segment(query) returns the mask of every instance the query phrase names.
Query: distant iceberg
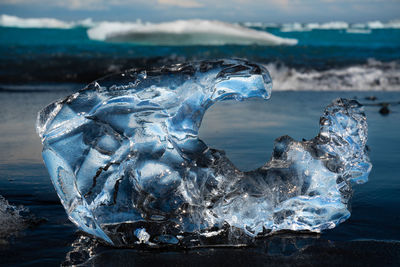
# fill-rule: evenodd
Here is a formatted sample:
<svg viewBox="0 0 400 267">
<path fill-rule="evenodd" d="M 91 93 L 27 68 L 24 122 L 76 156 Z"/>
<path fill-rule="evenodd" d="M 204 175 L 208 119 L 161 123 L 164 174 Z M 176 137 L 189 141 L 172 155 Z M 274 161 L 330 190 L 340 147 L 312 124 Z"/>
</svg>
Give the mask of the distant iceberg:
<svg viewBox="0 0 400 267">
<path fill-rule="evenodd" d="M 155 45 L 224 45 L 229 44 L 248 45 L 252 44 L 265 45 L 296 45 L 298 40 L 279 37 L 263 31 L 259 31 L 234 24 L 212 20 L 177 20 L 177 21 L 158 23 L 139 23 L 103 22 L 88 30 L 88 37 L 94 40 L 121 42 L 126 42 L 138 44 Z"/>
<path fill-rule="evenodd" d="M 352 193 L 352 185 L 366 182 L 372 166 L 366 153 L 367 123 L 362 106 L 356 101 L 337 99 L 326 108 L 320 120 L 320 132 L 315 138 L 298 142 L 288 136 L 277 137 L 270 161 L 254 171 L 243 172 L 236 168 L 223 152 L 209 147 L 197 136 L 205 111 L 216 102 L 232 99 L 239 101 L 250 98 L 269 99 L 271 92 L 272 82 L 268 72 L 263 66 L 242 60 L 210 60 L 167 66 L 157 69 L 127 71 L 98 80 L 80 91 L 47 106 L 38 114 L 37 129 L 43 143 L 43 157 L 57 192 L 71 220 L 84 231 L 117 246 L 133 246 L 143 243 L 150 246 L 175 245 L 190 247 L 205 244 L 205 240 L 216 236 L 226 245 L 283 230 L 319 232 L 334 227 L 351 216 L 348 206 Z"/>
</svg>

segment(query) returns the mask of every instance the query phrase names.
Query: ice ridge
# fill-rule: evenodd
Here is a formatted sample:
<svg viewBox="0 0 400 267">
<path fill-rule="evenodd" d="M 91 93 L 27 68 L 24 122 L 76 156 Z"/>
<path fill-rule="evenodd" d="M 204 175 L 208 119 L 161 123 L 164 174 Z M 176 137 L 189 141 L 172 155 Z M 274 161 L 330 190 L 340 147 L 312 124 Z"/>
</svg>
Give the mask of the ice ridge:
<svg viewBox="0 0 400 267">
<path fill-rule="evenodd" d="M 117 246 L 133 246 L 137 244 L 158 245 L 163 244 L 189 246 L 207 244 L 206 240 L 222 235 L 228 230 L 242 234 L 218 239 L 228 245 L 242 239 L 272 233 L 282 230 L 305 230 L 317 232 L 334 227 L 349 217 L 348 202 L 352 193 L 351 184 L 366 182 L 372 166 L 365 151 L 367 136 L 367 125 L 362 106 L 357 101 L 338 99 L 327 107 L 320 121 L 320 133 L 314 139 L 298 142 L 287 136 L 276 139 L 271 160 L 257 170 L 243 173 L 233 165 L 222 151 L 210 148 L 197 136 L 205 111 L 216 102 L 229 99 L 242 100 L 255 97 L 265 99 L 270 98 L 272 82 L 267 70 L 263 66 L 242 60 L 211 60 L 174 65 L 150 70 L 130 70 L 98 80 L 80 91 L 46 107 L 38 115 L 37 129 L 43 143 L 43 157 L 57 192 L 71 220 L 82 230 Z"/>
</svg>

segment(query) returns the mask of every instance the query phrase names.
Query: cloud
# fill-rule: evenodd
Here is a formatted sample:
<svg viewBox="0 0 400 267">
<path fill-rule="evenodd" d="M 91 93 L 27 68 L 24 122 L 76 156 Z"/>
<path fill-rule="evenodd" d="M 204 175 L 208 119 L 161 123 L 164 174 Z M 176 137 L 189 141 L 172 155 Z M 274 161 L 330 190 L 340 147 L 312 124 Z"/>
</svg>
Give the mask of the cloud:
<svg viewBox="0 0 400 267">
<path fill-rule="evenodd" d="M 203 7 L 203 4 L 195 1 L 196 0 L 158 0 L 157 2 L 162 5 L 175 6 L 185 8 L 194 8 Z"/>
<path fill-rule="evenodd" d="M 20 4 L 28 4 L 29 2 L 25 0 L 1 0 L 0 3 L 1 4 L 9 4 L 13 5 Z"/>
<path fill-rule="evenodd" d="M 104 2 L 105 1 L 99 0 L 84 0 L 86 1 L 78 0 L 71 0 L 67 1 L 64 1 L 58 2 L 58 6 L 73 10 L 102 10 L 107 9 L 107 7 Z"/>
<path fill-rule="evenodd" d="M 109 9 L 112 7 L 124 7 L 122 6 L 130 7 L 135 6 L 139 4 L 146 4 L 155 6 L 159 5 L 171 7 L 192 8 L 197 8 L 205 6 L 203 3 L 198 2 L 195 0 L 38 0 L 34 1 L 30 0 L 0 0 L 0 4 L 23 5 L 35 4 L 36 5 L 48 6 L 65 8 L 71 10 L 100 10 Z"/>
</svg>

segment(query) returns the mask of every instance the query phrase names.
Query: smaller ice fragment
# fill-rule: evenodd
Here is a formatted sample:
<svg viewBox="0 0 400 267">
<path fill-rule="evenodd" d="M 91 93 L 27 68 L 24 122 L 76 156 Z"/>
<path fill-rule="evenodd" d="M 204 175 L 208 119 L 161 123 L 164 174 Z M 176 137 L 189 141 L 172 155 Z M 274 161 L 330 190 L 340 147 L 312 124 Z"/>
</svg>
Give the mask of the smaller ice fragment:
<svg viewBox="0 0 400 267">
<path fill-rule="evenodd" d="M 150 237 L 151 236 L 147 233 L 145 228 L 139 228 L 135 230 L 135 235 L 138 239 L 140 244 L 141 243 L 147 243 L 149 241 Z"/>
<path fill-rule="evenodd" d="M 30 217 L 29 210 L 22 206 L 15 206 L 10 204 L 4 197 L 0 195 L 0 245 L 3 238 L 7 238 L 16 234 L 17 232 L 26 228 L 30 225 L 30 223 L 34 221 L 35 217 Z"/>
</svg>

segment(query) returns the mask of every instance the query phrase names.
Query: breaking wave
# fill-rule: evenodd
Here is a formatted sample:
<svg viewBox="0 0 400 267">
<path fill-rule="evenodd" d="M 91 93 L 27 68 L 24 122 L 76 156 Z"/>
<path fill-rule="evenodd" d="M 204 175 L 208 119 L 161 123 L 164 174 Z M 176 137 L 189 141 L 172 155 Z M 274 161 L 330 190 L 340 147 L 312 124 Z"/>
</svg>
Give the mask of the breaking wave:
<svg viewBox="0 0 400 267">
<path fill-rule="evenodd" d="M 364 91 L 400 91 L 400 61 L 383 62 L 375 59 L 371 59 L 363 63 L 349 64 L 332 66 L 322 69 L 317 66 L 303 65 L 295 65 L 282 61 L 258 61 L 267 67 L 274 82 L 274 91 Z M 192 58 L 170 56 L 152 60 L 144 58 L 117 60 L 106 59 L 94 60 L 92 64 L 87 64 L 84 68 L 80 68 L 85 62 L 86 58 L 69 59 L 71 63 L 67 66 L 61 61 L 50 65 L 45 61 L 37 60 L 36 68 L 27 68 L 21 69 L 29 75 L 21 77 L 19 74 L 21 71 L 20 65 L 9 67 L 16 70 L 15 76 L 1 76 L 0 92 L 18 92 L 22 93 L 39 92 L 45 93 L 50 91 L 61 90 L 65 91 L 76 90 L 83 87 L 83 83 L 88 82 L 102 76 L 110 74 L 130 68 L 155 67 L 165 64 L 171 64 L 175 62 L 184 62 Z M 38 82 L 44 83 L 38 86 Z M 29 67 L 30 64 L 23 64 Z M 60 84 L 55 84 L 55 80 Z"/>
<path fill-rule="evenodd" d="M 400 63 L 395 61 L 389 62 L 383 62 L 370 59 L 364 64 L 354 65 L 338 68 L 334 68 L 326 70 L 320 70 L 310 69 L 304 70 L 285 66 L 287 65 L 276 63 L 270 63 L 266 65 L 274 82 L 274 90 L 277 91 L 293 90 L 298 91 L 304 90 L 327 91 L 352 91 L 356 90 L 363 91 L 400 91 L 400 79 L 398 74 L 400 70 Z"/>
<path fill-rule="evenodd" d="M 279 28 L 283 32 L 305 31 L 320 30 L 345 30 L 349 33 L 366 33 L 376 29 L 400 29 L 400 20 L 393 20 L 388 22 L 375 21 L 371 21 L 364 23 L 350 23 L 342 21 L 335 21 L 323 23 L 299 23 L 299 22 L 279 24 L 275 23 L 249 22 L 242 23 L 245 27 L 254 27 L 267 29 L 268 28 Z"/>
<path fill-rule="evenodd" d="M 279 28 L 281 32 L 321 30 L 345 30 L 349 33 L 368 33 L 368 31 L 376 29 L 400 29 L 400 19 L 393 20 L 386 22 L 376 20 L 363 23 L 350 23 L 343 21 L 334 21 L 322 23 L 313 22 L 311 23 L 303 23 L 295 22 L 291 23 L 251 22 L 247 22 L 231 24 L 218 21 L 202 20 L 182 20 L 160 23 L 146 23 L 139 20 L 135 22 L 117 22 L 102 21 L 94 22 L 91 18 L 75 21 L 65 21 L 53 18 L 22 18 L 5 14 L 0 15 L 0 26 L 5 27 L 32 28 L 44 28 L 67 29 L 78 27 L 93 28 L 90 32 L 94 39 L 99 40 L 104 40 L 110 34 L 125 33 L 128 31 L 143 33 L 153 32 L 166 33 L 183 33 L 192 32 L 191 27 L 196 32 L 212 32 L 216 31 L 221 35 L 221 28 L 229 32 L 249 30 L 246 28 L 260 28 L 264 29 L 273 28 Z M 293 40 L 288 43 L 294 44 Z M 259 34 L 261 32 L 255 31 Z"/>
<path fill-rule="evenodd" d="M 218 45 L 233 44 L 248 45 L 252 44 L 267 45 L 293 45 L 297 44 L 297 39 L 282 38 L 265 32 L 247 28 L 236 24 L 232 24 L 219 21 L 203 20 L 177 20 L 177 21 L 158 23 L 143 23 L 139 22 L 133 23 L 109 22 L 103 22 L 88 30 L 88 34 L 89 38 L 94 40 L 127 42 L 150 45 Z"/>
<path fill-rule="evenodd" d="M 0 15 L 0 26 L 5 27 L 29 28 L 44 28 L 65 29 L 69 29 L 77 27 L 90 27 L 94 26 L 94 22 L 89 18 L 84 20 L 73 22 L 68 22 L 60 20 L 53 18 L 20 18 L 20 17 L 3 14 L 4 15 Z"/>
<path fill-rule="evenodd" d="M 89 18 L 84 20 L 72 22 L 68 22 L 52 18 L 21 18 L 4 14 L 0 16 L 0 26 L 7 27 L 30 28 L 40 28 L 71 29 L 77 27 L 83 27 L 88 28 L 88 37 L 93 40 L 104 41 L 126 42 L 130 43 L 152 45 L 222 45 L 229 44 L 248 45 L 252 44 L 267 45 L 293 45 L 297 44 L 297 39 L 282 38 L 266 32 L 252 29 L 235 24 L 232 24 L 219 21 L 203 20 L 181 20 L 159 23 L 144 23 L 139 20 L 135 22 L 94 22 Z"/>
</svg>

